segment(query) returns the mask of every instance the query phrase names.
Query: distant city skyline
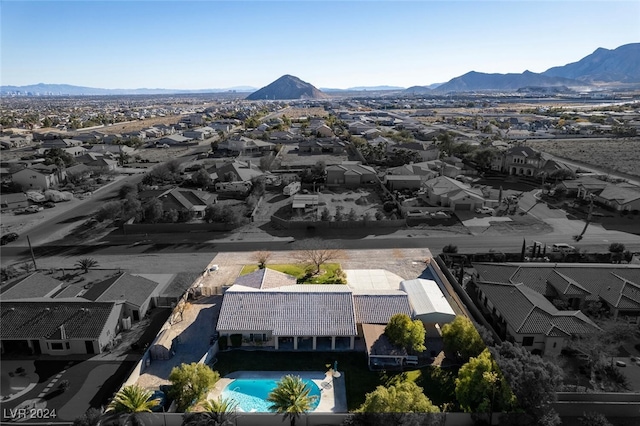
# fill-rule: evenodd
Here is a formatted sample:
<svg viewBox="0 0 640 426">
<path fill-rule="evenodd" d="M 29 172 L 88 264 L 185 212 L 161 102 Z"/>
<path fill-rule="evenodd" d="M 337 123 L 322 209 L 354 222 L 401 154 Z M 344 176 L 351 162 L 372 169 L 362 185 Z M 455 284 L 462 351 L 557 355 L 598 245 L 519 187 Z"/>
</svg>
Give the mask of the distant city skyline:
<svg viewBox="0 0 640 426">
<path fill-rule="evenodd" d="M 625 44 L 640 42 L 640 1 L 427 1 L 233 1 L 54 1 L 0 0 L 0 85 L 21 86 L 42 83 L 72 85 L 111 89 L 159 88 L 184 90 L 219 89 L 240 86 L 264 87 L 285 74 L 291 74 L 319 88 L 339 88 L 387 85 L 405 87 L 443 83 L 468 72 L 501 73 L 542 72 L 552 67 L 578 61 L 598 48 L 614 49 Z"/>
</svg>

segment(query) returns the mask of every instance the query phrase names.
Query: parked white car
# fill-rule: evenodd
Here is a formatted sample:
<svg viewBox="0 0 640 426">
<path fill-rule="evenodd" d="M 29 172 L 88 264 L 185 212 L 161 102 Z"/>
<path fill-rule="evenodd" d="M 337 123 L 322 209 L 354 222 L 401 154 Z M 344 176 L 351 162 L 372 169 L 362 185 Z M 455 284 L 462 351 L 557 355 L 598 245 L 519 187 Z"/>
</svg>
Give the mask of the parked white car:
<svg viewBox="0 0 640 426">
<path fill-rule="evenodd" d="M 575 247 L 565 243 L 556 243 L 551 246 L 551 250 L 554 252 L 575 252 Z"/>
<path fill-rule="evenodd" d="M 496 210 L 490 207 L 482 207 L 480 208 L 475 209 L 475 212 L 481 214 L 487 214 L 494 215 L 495 211 Z"/>
</svg>

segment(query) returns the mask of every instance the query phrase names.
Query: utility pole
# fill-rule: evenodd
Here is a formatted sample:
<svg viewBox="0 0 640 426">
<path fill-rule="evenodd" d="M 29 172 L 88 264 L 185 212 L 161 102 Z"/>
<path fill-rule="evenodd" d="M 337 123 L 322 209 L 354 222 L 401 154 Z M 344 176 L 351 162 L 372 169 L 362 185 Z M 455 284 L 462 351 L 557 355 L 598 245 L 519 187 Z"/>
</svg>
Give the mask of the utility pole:
<svg viewBox="0 0 640 426">
<path fill-rule="evenodd" d="M 32 259 L 34 267 L 34 271 L 35 269 L 37 272 L 37 267 L 35 258 L 32 246 L 28 234 L 27 236 L 27 241 L 29 246 Z"/>
</svg>

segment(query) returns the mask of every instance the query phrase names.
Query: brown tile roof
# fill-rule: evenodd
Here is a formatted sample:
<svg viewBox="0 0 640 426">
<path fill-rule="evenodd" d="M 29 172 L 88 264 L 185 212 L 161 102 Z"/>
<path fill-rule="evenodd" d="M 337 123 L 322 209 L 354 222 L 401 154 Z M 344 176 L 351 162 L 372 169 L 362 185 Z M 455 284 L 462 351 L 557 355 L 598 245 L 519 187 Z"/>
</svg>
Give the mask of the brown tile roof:
<svg viewBox="0 0 640 426">
<path fill-rule="evenodd" d="M 548 264 L 518 264 L 508 265 L 498 264 L 478 263 L 473 265 L 479 276 L 478 280 L 497 283 L 521 283 L 541 294 L 547 294 L 547 285 L 557 286 L 561 278 L 574 285 L 565 289 L 575 295 L 586 291 L 586 300 L 597 300 L 599 296 L 613 306 L 622 308 L 619 304 L 624 303 L 627 309 L 640 309 L 640 276 L 640 267 L 633 265 L 581 264 L 558 264 L 553 266 Z"/>
<path fill-rule="evenodd" d="M 85 293 L 81 296 L 86 299 L 99 302 L 108 301 L 124 300 L 133 305 L 138 306 L 142 306 L 152 294 L 158 285 L 158 283 L 142 277 L 124 273 L 116 276 L 95 284 Z"/>
<path fill-rule="evenodd" d="M 353 294 L 356 321 L 357 323 L 380 324 L 387 324 L 392 315 L 402 313 L 412 317 L 412 312 L 407 293 L 403 291 L 395 292 L 383 292 L 379 294 L 374 294 L 370 293 L 364 294 Z"/>
<path fill-rule="evenodd" d="M 62 286 L 62 282 L 61 282 L 41 273 L 35 272 L 25 278 L 17 282 L 0 294 L 0 299 L 4 300 L 19 299 L 28 299 L 49 296 Z"/>
<path fill-rule="evenodd" d="M 568 295 L 577 295 L 581 296 L 591 294 L 591 292 L 587 290 L 582 286 L 574 280 L 570 278 L 556 270 L 554 270 L 547 279 L 549 284 L 554 287 L 559 294 Z"/>
<path fill-rule="evenodd" d="M 60 332 L 59 326 L 63 325 L 68 339 L 94 339 L 99 337 L 106 324 L 107 319 L 114 309 L 121 309 L 120 305 L 110 302 L 60 301 L 31 301 L 23 301 L 3 302 L 0 307 L 0 317 L 2 321 L 2 326 L 0 330 L 0 336 L 3 340 L 16 339 L 30 339 L 55 338 Z"/>
<path fill-rule="evenodd" d="M 478 286 L 504 318 L 518 334 L 547 334 L 551 332 L 558 333 L 558 330 L 567 335 L 588 333 L 599 329 L 595 324 L 579 311 L 560 311 L 542 295 L 523 284 L 487 283 L 480 282 Z"/>
</svg>

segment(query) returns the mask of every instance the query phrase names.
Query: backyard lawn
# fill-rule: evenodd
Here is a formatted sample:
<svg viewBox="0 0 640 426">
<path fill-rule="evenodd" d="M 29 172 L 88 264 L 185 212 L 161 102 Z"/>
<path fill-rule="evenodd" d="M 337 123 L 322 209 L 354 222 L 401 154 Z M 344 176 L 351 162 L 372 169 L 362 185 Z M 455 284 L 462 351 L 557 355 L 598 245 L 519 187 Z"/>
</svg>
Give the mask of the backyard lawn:
<svg viewBox="0 0 640 426">
<path fill-rule="evenodd" d="M 321 273 L 317 275 L 313 275 L 305 279 L 307 272 L 307 265 L 301 264 L 269 264 L 267 267 L 274 270 L 294 276 L 298 279 L 298 283 L 305 284 L 330 284 L 339 283 L 342 278 L 341 273 L 341 267 L 339 263 L 326 263 L 321 266 Z M 245 265 L 241 271 L 240 276 L 254 272 L 259 269 L 257 265 Z"/>
<path fill-rule="evenodd" d="M 434 404 L 441 405 L 445 403 L 455 401 L 455 396 L 453 392 L 455 373 L 435 367 L 431 367 L 403 372 L 373 372 L 368 369 L 366 353 L 312 352 L 301 352 L 245 351 L 232 350 L 218 353 L 216 365 L 212 368 L 219 372 L 222 377 L 235 371 L 325 371 L 337 361 L 338 365 L 338 370 L 344 374 L 347 397 L 347 403 L 349 411 L 354 411 L 364 402 L 366 394 L 373 391 L 379 385 L 384 385 L 398 376 L 403 375 L 409 380 L 415 381 L 419 386 L 423 387 L 426 395 L 431 399 Z"/>
</svg>

